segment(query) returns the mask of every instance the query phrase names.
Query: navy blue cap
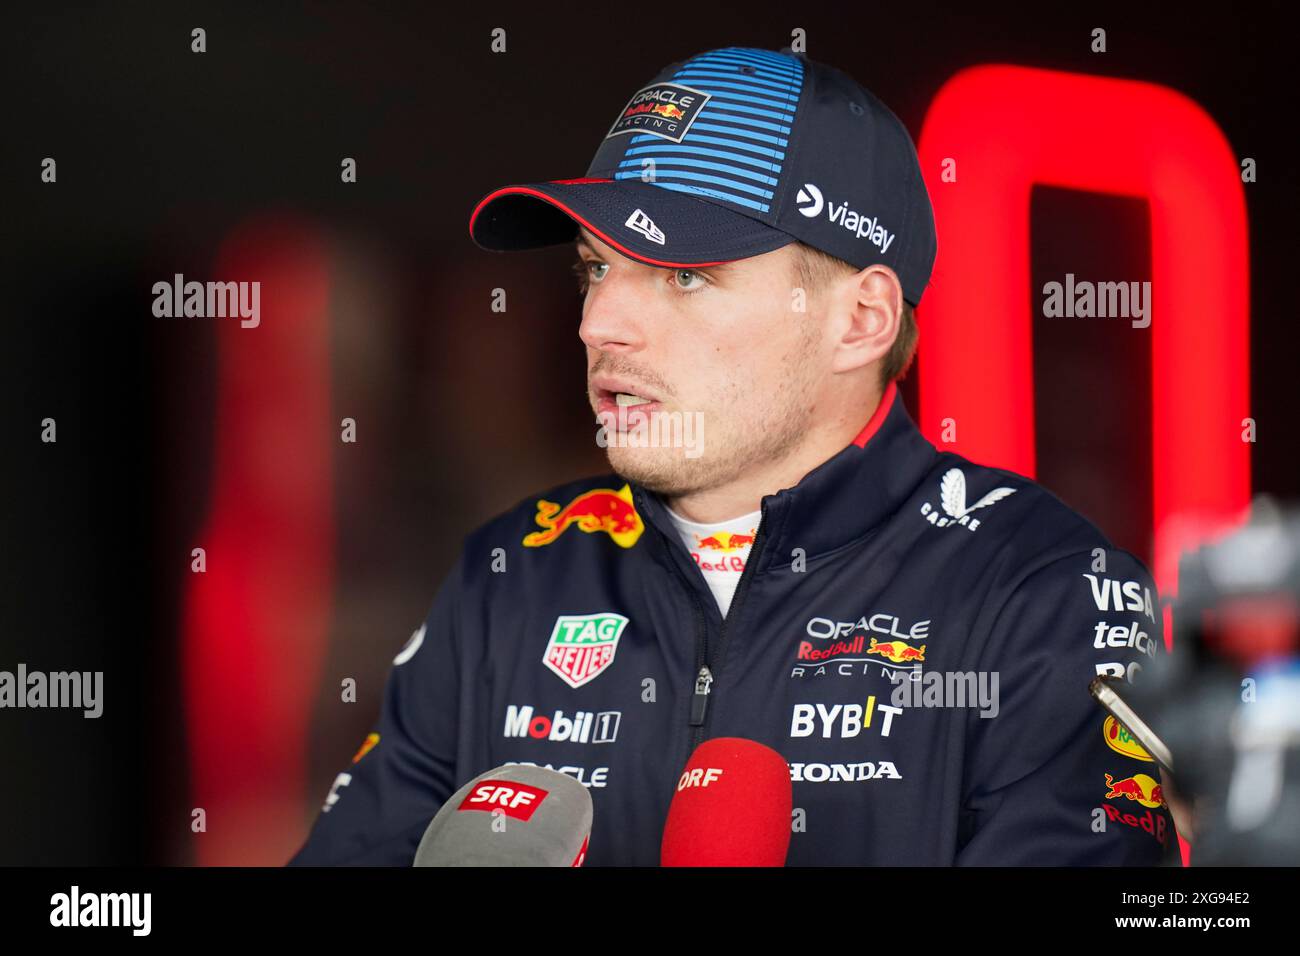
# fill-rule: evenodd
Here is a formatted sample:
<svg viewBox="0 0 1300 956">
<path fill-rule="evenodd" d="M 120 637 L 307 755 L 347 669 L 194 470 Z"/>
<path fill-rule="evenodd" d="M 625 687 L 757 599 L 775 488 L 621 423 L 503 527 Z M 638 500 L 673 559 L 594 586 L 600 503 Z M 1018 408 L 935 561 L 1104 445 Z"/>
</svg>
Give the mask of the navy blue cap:
<svg viewBox="0 0 1300 956">
<path fill-rule="evenodd" d="M 470 216 L 470 234 L 480 247 L 501 251 L 534 248 L 574 241 L 580 223 L 620 253 L 653 266 L 701 267 L 766 253 L 797 240 L 861 268 L 881 262 L 898 273 L 905 300 L 916 306 L 929 280 L 937 247 L 933 215 L 912 139 L 897 117 L 871 93 L 840 71 L 792 52 L 731 47 L 706 52 L 668 66 L 630 98 L 601 142 L 584 178 L 507 186 L 484 196 Z"/>
</svg>

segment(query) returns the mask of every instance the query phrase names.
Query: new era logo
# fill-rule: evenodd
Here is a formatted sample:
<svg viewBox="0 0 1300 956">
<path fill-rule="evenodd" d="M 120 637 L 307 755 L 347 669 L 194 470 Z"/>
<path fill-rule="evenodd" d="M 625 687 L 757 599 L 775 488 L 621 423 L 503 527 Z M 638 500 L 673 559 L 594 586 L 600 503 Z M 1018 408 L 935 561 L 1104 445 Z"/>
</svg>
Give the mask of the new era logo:
<svg viewBox="0 0 1300 956">
<path fill-rule="evenodd" d="M 655 243 L 665 245 L 665 236 L 663 232 L 643 211 L 638 208 L 630 215 L 624 225 Z"/>
</svg>

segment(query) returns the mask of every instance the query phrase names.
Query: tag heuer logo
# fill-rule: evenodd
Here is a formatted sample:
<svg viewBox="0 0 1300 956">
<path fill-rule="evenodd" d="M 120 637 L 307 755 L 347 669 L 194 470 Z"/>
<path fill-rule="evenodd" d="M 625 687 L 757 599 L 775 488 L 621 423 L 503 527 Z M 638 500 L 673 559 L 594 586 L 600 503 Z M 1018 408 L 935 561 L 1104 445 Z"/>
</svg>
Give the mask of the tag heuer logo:
<svg viewBox="0 0 1300 956">
<path fill-rule="evenodd" d="M 978 519 L 971 518 L 971 512 L 987 507 L 1007 496 L 1014 493 L 1015 489 L 1007 487 L 996 487 L 970 506 L 966 505 L 966 481 L 963 470 L 951 467 L 942 477 L 940 489 L 942 512 L 926 501 L 922 505 L 920 511 L 929 523 L 939 527 L 958 524 L 973 532 L 981 523 Z"/>
<path fill-rule="evenodd" d="M 556 621 L 551 637 L 544 654 L 544 664 L 571 687 L 576 689 L 589 682 L 609 667 L 613 662 L 619 639 L 629 619 L 612 611 L 596 614 L 577 616 L 560 616 Z"/>
</svg>

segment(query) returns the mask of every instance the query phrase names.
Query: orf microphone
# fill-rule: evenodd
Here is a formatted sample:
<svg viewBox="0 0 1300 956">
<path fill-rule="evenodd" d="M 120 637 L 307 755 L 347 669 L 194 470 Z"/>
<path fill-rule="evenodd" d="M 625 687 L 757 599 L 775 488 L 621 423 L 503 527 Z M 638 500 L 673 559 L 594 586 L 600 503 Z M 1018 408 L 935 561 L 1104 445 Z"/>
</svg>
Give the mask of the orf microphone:
<svg viewBox="0 0 1300 956">
<path fill-rule="evenodd" d="M 792 790 L 788 765 L 778 752 L 754 741 L 738 738 L 714 738 L 701 744 L 687 762 L 670 807 L 661 848 L 662 866 L 784 866 L 791 837 Z"/>
<path fill-rule="evenodd" d="M 572 778 L 552 770 L 526 765 L 506 765 L 477 776 L 453 795 L 434 817 L 420 842 L 413 866 L 580 866 L 585 856 L 593 818 L 593 804 L 585 787 Z"/>
</svg>

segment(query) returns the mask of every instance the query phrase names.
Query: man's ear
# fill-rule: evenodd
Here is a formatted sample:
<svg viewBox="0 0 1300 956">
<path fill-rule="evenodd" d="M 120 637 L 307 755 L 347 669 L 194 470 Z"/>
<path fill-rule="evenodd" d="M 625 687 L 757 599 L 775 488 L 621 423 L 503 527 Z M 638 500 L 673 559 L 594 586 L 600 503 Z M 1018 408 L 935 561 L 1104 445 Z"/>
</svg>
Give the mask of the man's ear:
<svg viewBox="0 0 1300 956">
<path fill-rule="evenodd" d="M 871 364 L 887 355 L 899 332 L 903 302 L 900 282 L 896 274 L 886 266 L 875 264 L 837 282 L 833 300 L 838 338 L 835 344 L 834 372 L 848 371 Z"/>
</svg>

